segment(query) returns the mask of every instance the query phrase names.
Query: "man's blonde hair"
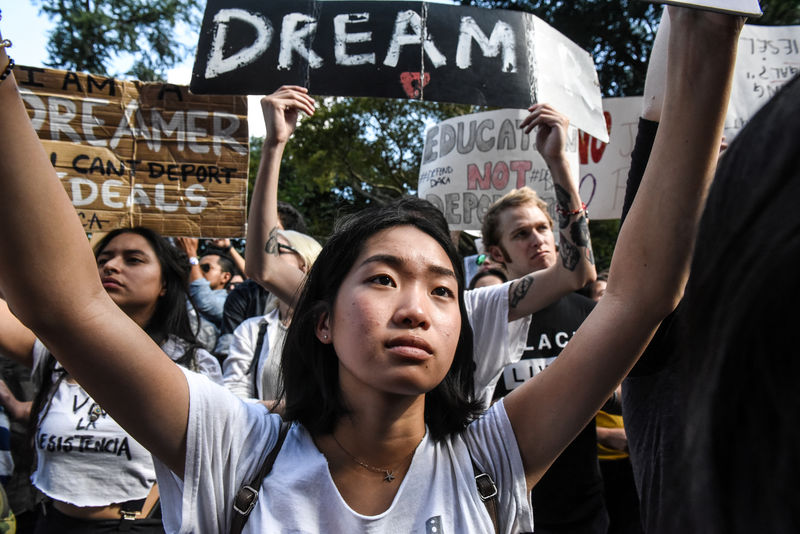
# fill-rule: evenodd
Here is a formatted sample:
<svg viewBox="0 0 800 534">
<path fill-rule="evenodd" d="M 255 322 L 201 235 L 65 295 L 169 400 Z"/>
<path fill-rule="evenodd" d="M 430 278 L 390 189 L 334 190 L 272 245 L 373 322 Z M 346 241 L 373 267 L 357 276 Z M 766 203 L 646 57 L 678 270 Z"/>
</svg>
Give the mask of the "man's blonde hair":
<svg viewBox="0 0 800 534">
<path fill-rule="evenodd" d="M 489 208 L 485 215 L 482 226 L 483 249 L 487 250 L 491 246 L 500 246 L 500 237 L 499 220 L 500 214 L 507 209 L 525 205 L 532 204 L 539 208 L 545 214 L 551 229 L 554 227 L 553 221 L 548 211 L 548 206 L 546 202 L 541 199 L 535 191 L 527 187 L 513 190 L 494 202 Z"/>
</svg>

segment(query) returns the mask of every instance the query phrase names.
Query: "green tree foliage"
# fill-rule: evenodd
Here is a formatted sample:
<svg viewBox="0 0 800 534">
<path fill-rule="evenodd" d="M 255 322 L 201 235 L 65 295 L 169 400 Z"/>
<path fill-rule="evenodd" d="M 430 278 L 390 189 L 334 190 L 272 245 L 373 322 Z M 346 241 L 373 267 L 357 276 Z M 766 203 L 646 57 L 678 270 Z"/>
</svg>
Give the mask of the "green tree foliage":
<svg viewBox="0 0 800 534">
<path fill-rule="evenodd" d="M 797 0 L 761 0 L 760 3 L 764 15 L 759 19 L 750 22 L 760 25 L 796 25 L 800 24 L 800 2 Z"/>
<path fill-rule="evenodd" d="M 321 100 L 321 106 L 314 117 L 305 119 L 287 148 L 282 167 L 280 193 L 281 199 L 294 204 L 308 217 L 312 232 L 319 236 L 328 235 L 334 215 L 375 202 L 380 203 L 405 195 L 415 193 L 425 130 L 430 123 L 478 110 L 469 106 L 364 98 L 329 98 Z M 520 2 L 516 1 L 462 0 L 463 4 L 479 5 L 484 7 L 521 9 L 532 12 L 554 26 L 595 56 L 601 72 L 601 82 L 607 95 L 641 94 L 647 58 L 660 12 L 655 6 L 636 0 L 623 0 L 612 8 L 605 2 L 582 0 L 568 3 L 557 1 Z M 259 151 L 251 153 L 254 172 L 257 167 Z"/>
<path fill-rule="evenodd" d="M 473 112 L 471 107 L 451 104 L 370 98 L 318 98 L 319 107 L 313 117 L 304 117 L 286 149 L 281 170 L 280 199 L 292 203 L 307 217 L 312 232 L 316 237 L 328 236 L 337 215 L 355 210 L 373 203 L 381 205 L 393 199 L 415 193 L 426 127 L 447 118 Z M 251 186 L 260 157 L 260 138 L 251 141 Z"/>
<path fill-rule="evenodd" d="M 189 53 L 187 46 L 179 42 L 175 35 L 176 28 L 182 23 L 193 27 L 199 26 L 199 0 L 34 0 L 41 12 L 56 23 L 55 28 L 50 32 L 47 47 L 49 57 L 48 66 L 108 76 L 120 75 L 114 70 L 118 61 L 127 54 L 135 58 L 132 68 L 125 74 L 140 80 L 153 81 L 165 79 L 166 70 L 183 60 Z"/>
</svg>

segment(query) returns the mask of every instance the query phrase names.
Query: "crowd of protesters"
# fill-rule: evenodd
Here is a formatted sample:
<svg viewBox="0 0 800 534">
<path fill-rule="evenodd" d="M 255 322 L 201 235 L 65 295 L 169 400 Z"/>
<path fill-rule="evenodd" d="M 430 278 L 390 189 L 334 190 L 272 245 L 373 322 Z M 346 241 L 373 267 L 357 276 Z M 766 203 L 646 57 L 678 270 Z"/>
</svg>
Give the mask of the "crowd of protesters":
<svg viewBox="0 0 800 534">
<path fill-rule="evenodd" d="M 797 532 L 800 520 L 793 506 L 800 492 L 793 409 L 800 399 L 793 385 L 794 358 L 788 342 L 792 316 L 778 311 L 778 300 L 793 284 L 799 219 L 790 205 L 800 192 L 798 153 L 789 140 L 800 124 L 800 83 L 796 78 L 755 117 L 720 159 L 719 148 L 742 18 L 672 7 L 662 20 L 651 61 L 618 242 L 609 272 L 596 273 L 585 210 L 565 157 L 567 118 L 547 103 L 533 105 L 523 123 L 549 168 L 557 198 L 553 211 L 529 189 L 515 190 L 496 201 L 484 216 L 478 273 L 469 281 L 442 214 L 424 200 L 407 198 L 346 217 L 323 245 L 309 235 L 300 213 L 278 201 L 281 158 L 302 114 L 313 115 L 316 103 L 302 87 L 286 86 L 261 100 L 267 134 L 253 194 L 244 255 L 227 239 L 166 238 L 144 228 L 117 230 L 102 238 L 90 253 L 80 223 L 27 119 L 5 47 L 0 45 L 0 66 L 10 65 L 0 78 L 0 228 L 0 271 L 0 406 L 0 532 L 70 533 L 87 532 L 532 532 L 550 534 L 616 534 L 688 532 Z M 762 177 L 746 196 L 741 185 L 756 174 Z"/>
</svg>

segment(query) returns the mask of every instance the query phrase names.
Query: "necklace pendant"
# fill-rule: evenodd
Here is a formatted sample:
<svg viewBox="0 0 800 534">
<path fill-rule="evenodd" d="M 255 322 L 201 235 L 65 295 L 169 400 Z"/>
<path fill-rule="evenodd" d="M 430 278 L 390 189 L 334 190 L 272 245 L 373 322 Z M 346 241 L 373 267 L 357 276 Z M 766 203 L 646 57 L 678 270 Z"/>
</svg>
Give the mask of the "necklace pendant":
<svg viewBox="0 0 800 534">
<path fill-rule="evenodd" d="M 396 478 L 391 470 L 385 470 L 384 473 L 385 473 L 384 480 L 385 482 L 390 483 Z"/>
</svg>

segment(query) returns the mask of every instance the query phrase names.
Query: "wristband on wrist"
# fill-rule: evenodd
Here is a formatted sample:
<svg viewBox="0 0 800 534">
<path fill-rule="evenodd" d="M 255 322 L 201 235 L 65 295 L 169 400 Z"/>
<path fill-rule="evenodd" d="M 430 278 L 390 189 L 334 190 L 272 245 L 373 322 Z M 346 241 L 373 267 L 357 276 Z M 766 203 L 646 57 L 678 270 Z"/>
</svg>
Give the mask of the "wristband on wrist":
<svg viewBox="0 0 800 534">
<path fill-rule="evenodd" d="M 580 208 L 573 210 L 567 210 L 560 206 L 560 205 L 556 207 L 556 211 L 561 215 L 566 217 L 579 214 L 582 212 L 587 213 L 587 208 L 586 204 L 582 202 Z"/>
<path fill-rule="evenodd" d="M 195 265 L 199 265 L 199 261 L 198 257 L 194 256 L 193 256 L 189 258 L 189 263 L 194 266 Z"/>
</svg>

